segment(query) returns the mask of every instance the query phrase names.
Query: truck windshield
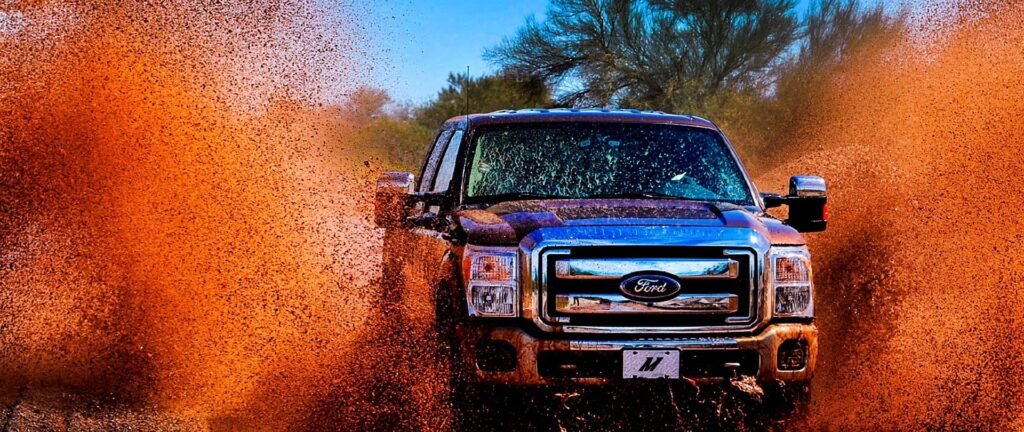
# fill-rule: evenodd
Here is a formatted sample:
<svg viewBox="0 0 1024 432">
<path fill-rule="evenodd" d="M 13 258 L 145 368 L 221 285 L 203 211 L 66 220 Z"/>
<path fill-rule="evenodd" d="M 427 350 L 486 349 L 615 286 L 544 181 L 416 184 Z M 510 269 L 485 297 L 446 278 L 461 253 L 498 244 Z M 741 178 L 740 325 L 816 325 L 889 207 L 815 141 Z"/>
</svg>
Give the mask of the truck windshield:
<svg viewBox="0 0 1024 432">
<path fill-rule="evenodd" d="M 468 202 L 483 202 L 521 198 L 673 198 L 693 200 L 730 202 L 741 205 L 753 205 L 750 190 L 740 167 L 718 132 L 701 128 L 667 125 L 616 123 L 552 123 L 548 124 L 519 124 L 479 128 L 474 135 L 465 194 Z"/>
</svg>

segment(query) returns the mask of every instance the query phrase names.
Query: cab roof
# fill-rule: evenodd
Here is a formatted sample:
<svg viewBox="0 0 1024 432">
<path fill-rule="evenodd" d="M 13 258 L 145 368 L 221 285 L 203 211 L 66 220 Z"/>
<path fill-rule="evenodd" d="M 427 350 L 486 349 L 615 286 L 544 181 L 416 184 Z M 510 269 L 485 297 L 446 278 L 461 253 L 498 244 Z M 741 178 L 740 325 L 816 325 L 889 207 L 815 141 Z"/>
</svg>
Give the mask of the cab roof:
<svg viewBox="0 0 1024 432">
<path fill-rule="evenodd" d="M 708 120 L 697 116 L 670 114 L 658 111 L 645 111 L 633 109 L 581 108 L 528 108 L 530 109 L 507 110 L 459 116 L 448 120 L 445 125 L 466 126 L 467 121 L 474 126 L 492 124 L 548 122 L 598 122 L 684 125 L 718 130 L 718 126 Z"/>
</svg>

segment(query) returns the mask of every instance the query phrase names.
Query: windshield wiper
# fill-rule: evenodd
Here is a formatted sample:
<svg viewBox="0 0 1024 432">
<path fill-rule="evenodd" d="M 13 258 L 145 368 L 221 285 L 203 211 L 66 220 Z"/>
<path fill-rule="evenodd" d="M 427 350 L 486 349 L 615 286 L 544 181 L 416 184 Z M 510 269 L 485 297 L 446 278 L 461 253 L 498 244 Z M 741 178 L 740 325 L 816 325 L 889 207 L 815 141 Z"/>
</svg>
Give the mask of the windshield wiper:
<svg viewBox="0 0 1024 432">
<path fill-rule="evenodd" d="M 596 194 L 587 196 L 586 198 L 611 199 L 619 198 L 628 199 L 663 199 L 686 200 L 692 200 L 694 199 L 674 195 L 649 192 L 630 192 L 628 193 Z"/>
<path fill-rule="evenodd" d="M 571 199 L 579 197 L 574 197 L 559 195 L 540 194 L 536 193 L 515 192 L 513 193 L 507 193 L 474 197 L 470 198 L 473 202 L 488 202 L 486 203 L 496 202 L 526 200 L 555 199 Z"/>
<path fill-rule="evenodd" d="M 492 203 L 508 201 L 529 200 L 562 199 L 665 199 L 695 201 L 706 201 L 704 200 L 696 199 L 673 195 L 651 192 L 640 192 L 597 194 L 582 196 L 572 196 L 543 194 L 522 192 L 515 192 L 513 193 L 507 193 L 474 197 L 470 198 L 471 202 L 478 203 Z"/>
</svg>

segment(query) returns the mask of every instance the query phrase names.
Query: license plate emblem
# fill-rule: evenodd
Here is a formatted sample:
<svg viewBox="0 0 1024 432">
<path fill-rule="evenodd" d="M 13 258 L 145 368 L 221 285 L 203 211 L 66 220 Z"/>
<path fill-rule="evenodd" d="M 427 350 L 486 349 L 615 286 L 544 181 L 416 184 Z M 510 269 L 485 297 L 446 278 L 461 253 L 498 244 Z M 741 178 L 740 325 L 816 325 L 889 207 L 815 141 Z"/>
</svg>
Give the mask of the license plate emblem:
<svg viewBox="0 0 1024 432">
<path fill-rule="evenodd" d="M 632 349 L 623 351 L 623 379 L 679 379 L 680 352 L 676 350 L 657 350 Z"/>
</svg>

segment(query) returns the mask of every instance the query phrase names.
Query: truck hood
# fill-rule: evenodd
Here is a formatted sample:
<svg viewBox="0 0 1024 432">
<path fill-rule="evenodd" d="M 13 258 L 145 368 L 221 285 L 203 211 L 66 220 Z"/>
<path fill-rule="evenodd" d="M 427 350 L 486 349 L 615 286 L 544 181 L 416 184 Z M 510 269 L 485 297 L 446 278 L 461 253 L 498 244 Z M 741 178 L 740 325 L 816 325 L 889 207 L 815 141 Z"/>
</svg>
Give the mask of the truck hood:
<svg viewBox="0 0 1024 432">
<path fill-rule="evenodd" d="M 775 219 L 755 214 L 743 207 L 730 204 L 677 200 L 607 199 L 582 199 L 578 200 L 537 200 L 505 202 L 483 209 L 468 209 L 457 212 L 455 216 L 469 243 L 480 245 L 516 245 L 525 237 L 539 229 L 553 227 L 620 226 L 695 227 L 748 229 L 756 232 L 771 244 L 804 245 L 803 237 L 795 230 Z"/>
</svg>

